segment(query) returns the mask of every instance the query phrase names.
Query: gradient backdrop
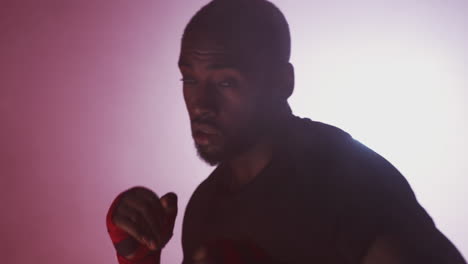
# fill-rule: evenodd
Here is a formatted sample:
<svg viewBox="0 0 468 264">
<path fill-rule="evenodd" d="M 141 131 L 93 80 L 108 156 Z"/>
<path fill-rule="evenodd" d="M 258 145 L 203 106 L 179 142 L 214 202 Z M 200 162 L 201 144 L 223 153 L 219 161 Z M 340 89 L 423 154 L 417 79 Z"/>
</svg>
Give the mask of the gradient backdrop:
<svg viewBox="0 0 468 264">
<path fill-rule="evenodd" d="M 145 185 L 161 195 L 172 190 L 179 194 L 180 210 L 174 237 L 163 253 L 163 263 L 180 263 L 182 257 L 180 243 L 182 215 L 191 193 L 212 169 L 199 161 L 194 150 L 181 91 L 180 76 L 176 66 L 181 32 L 191 16 L 207 0 L 73 1 L 53 0 L 10 1 L 0 0 L 0 254 L 3 263 L 63 263 L 72 264 L 95 263 L 116 263 L 114 251 L 106 232 L 104 218 L 109 204 L 118 193 L 131 186 Z M 419 200 L 432 216 L 440 229 L 468 256 L 468 198 L 466 194 L 468 171 L 468 33 L 468 1 L 355 0 L 300 1 L 274 0 L 289 20 L 293 39 L 292 61 L 296 68 L 297 80 L 296 90 L 290 101 L 296 114 L 341 127 L 391 161 L 409 180 Z"/>
</svg>

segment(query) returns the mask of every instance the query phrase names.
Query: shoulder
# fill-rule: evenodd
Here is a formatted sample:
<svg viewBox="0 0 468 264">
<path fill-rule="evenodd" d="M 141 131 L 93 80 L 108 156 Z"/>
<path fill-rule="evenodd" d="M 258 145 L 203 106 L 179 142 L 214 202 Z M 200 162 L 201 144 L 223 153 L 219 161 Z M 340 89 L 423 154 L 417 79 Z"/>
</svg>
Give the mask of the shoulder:
<svg viewBox="0 0 468 264">
<path fill-rule="evenodd" d="M 326 194 L 330 203 L 336 206 L 337 212 L 337 246 L 342 254 L 354 259 L 361 257 L 375 237 L 382 233 L 411 228 L 418 225 L 423 225 L 433 229 L 434 224 L 431 218 L 418 202 L 412 189 L 405 177 L 390 162 L 380 155 L 355 139 L 348 133 L 333 126 L 305 119 L 301 119 L 292 133 L 291 155 L 302 176 L 298 179 L 308 184 L 314 177 L 321 177 L 320 181 L 326 188 Z"/>
<path fill-rule="evenodd" d="M 386 205 L 391 202 L 394 206 L 398 205 L 402 208 L 411 206 L 420 207 L 416 200 L 415 194 L 407 180 L 393 164 L 376 152 L 360 142 L 354 139 L 351 135 L 344 131 L 333 126 L 308 120 L 304 120 L 306 128 L 301 132 L 306 134 L 301 137 L 304 155 L 298 159 L 305 164 L 313 164 L 316 159 L 320 161 L 325 170 L 330 171 L 329 176 L 336 180 L 336 184 L 343 186 L 340 190 L 350 195 L 352 202 L 354 198 L 358 202 L 365 202 L 369 203 L 369 199 L 375 200 L 376 206 Z"/>
<path fill-rule="evenodd" d="M 190 219 L 197 215 L 201 215 L 202 212 L 209 206 L 209 202 L 212 201 L 212 196 L 216 195 L 217 187 L 216 189 L 215 175 L 218 173 L 216 168 L 207 178 L 200 183 L 192 194 L 186 207 L 184 218 L 184 227 L 188 223 Z"/>
<path fill-rule="evenodd" d="M 356 140 L 348 133 L 339 128 L 326 124 L 305 119 L 298 119 L 296 124 L 291 133 L 288 153 L 293 157 L 293 162 L 300 167 L 304 167 L 305 172 L 316 169 L 326 176 L 331 177 L 330 180 L 336 180 L 343 184 L 347 184 L 347 188 L 357 188 L 356 190 L 363 192 L 379 189 L 379 193 L 374 193 L 377 195 L 383 191 L 391 192 L 407 198 L 412 198 L 414 195 L 408 183 L 401 173 L 390 162 L 380 155 L 360 142 Z"/>
<path fill-rule="evenodd" d="M 214 200 L 213 198 L 216 194 L 217 191 L 215 179 L 219 169 L 215 169 L 205 180 L 200 183 L 193 193 L 186 207 L 183 219 L 182 230 L 182 244 L 184 255 L 185 255 L 194 250 L 194 246 L 199 244 L 198 239 L 201 239 L 203 230 L 206 222 L 205 219 L 209 213 L 209 209 Z"/>
</svg>

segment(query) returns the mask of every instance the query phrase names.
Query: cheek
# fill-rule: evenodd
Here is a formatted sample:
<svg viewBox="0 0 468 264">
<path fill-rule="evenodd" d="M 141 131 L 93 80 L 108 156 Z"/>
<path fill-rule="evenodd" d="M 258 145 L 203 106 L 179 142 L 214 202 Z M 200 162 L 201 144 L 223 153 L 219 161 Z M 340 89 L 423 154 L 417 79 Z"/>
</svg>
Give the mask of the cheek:
<svg viewBox="0 0 468 264">
<path fill-rule="evenodd" d="M 183 93 L 183 97 L 185 105 L 187 110 L 189 110 L 189 106 L 187 93 L 186 93 L 184 89 Z"/>
<path fill-rule="evenodd" d="M 183 93 L 183 97 L 186 108 L 189 114 L 191 114 L 191 108 L 193 108 L 193 100 L 194 96 L 193 91 L 194 93 L 193 89 L 184 88 L 182 92 Z"/>
<path fill-rule="evenodd" d="M 237 131 L 247 126 L 250 126 L 255 119 L 257 115 L 255 106 L 255 102 L 245 97 L 241 97 L 231 97 L 225 98 L 221 104 L 222 113 L 220 117 L 231 131 Z"/>
</svg>

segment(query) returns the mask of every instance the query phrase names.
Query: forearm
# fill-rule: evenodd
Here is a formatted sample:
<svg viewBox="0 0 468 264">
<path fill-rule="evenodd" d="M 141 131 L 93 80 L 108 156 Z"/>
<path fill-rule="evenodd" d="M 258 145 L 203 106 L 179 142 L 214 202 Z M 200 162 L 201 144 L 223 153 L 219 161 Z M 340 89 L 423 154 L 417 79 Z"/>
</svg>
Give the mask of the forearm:
<svg viewBox="0 0 468 264">
<path fill-rule="evenodd" d="M 380 236 L 371 246 L 365 258 L 361 263 L 364 264 L 373 264 L 377 263 L 382 264 L 424 263 L 436 263 L 467 264 L 460 253 L 452 243 L 441 233 L 436 229 L 424 234 L 422 232 L 415 236 L 402 236 L 392 235 Z"/>
<path fill-rule="evenodd" d="M 106 218 L 106 224 L 109 235 L 116 251 L 117 260 L 119 264 L 159 264 L 160 260 L 161 250 L 152 251 L 146 246 L 141 244 L 131 237 L 125 232 L 115 225 L 112 220 L 112 214 L 121 196 L 120 194 L 113 202 L 108 211 Z"/>
<path fill-rule="evenodd" d="M 118 254 L 117 255 L 118 263 L 121 264 L 160 264 L 160 259 L 161 251 L 156 251 L 158 252 L 153 252 L 149 254 L 142 258 L 132 259 L 128 259 Z"/>
</svg>

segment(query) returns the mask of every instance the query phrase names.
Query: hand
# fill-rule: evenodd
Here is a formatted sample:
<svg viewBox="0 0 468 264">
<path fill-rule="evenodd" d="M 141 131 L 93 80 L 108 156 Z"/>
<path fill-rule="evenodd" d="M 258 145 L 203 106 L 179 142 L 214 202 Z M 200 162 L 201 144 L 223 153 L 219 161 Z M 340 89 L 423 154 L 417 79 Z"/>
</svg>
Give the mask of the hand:
<svg viewBox="0 0 468 264">
<path fill-rule="evenodd" d="M 173 193 L 169 193 L 160 198 L 152 191 L 143 187 L 135 187 L 123 192 L 112 215 L 112 221 L 116 226 L 124 231 L 136 241 L 154 251 L 162 249 L 172 236 L 175 220 L 177 213 L 177 196 Z M 127 252 L 125 257 L 131 259 L 132 255 Z"/>
<path fill-rule="evenodd" d="M 244 240 L 212 240 L 196 249 L 192 257 L 190 264 L 245 264 L 249 263 L 264 264 L 272 264 L 273 262 L 263 249 L 252 242 Z"/>
</svg>

